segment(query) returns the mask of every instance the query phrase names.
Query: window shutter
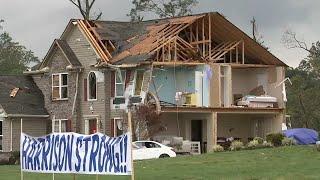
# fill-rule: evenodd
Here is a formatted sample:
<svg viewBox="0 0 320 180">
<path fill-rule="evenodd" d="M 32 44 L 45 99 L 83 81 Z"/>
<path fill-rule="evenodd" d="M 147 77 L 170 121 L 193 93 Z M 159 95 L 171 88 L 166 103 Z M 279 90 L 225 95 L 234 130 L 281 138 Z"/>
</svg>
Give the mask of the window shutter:
<svg viewBox="0 0 320 180">
<path fill-rule="evenodd" d="M 87 79 L 84 79 L 84 101 L 87 101 L 88 97 L 87 96 L 88 92 L 87 94 L 88 89 L 87 84 Z"/>
<path fill-rule="evenodd" d="M 72 126 L 71 128 L 72 124 L 72 120 L 70 119 L 67 120 L 66 129 L 67 132 L 72 132 Z"/>
<path fill-rule="evenodd" d="M 111 89 L 111 97 L 115 97 L 115 71 L 111 71 L 111 79 L 110 83 L 111 81 L 111 87 L 110 85 Z"/>
<path fill-rule="evenodd" d="M 84 127 L 85 131 L 85 134 L 88 135 L 89 133 L 89 120 L 86 119 L 85 122 L 85 129 Z"/>
<path fill-rule="evenodd" d="M 131 74 L 131 70 L 127 70 L 126 72 L 125 83 L 125 89 L 130 81 Z"/>
<path fill-rule="evenodd" d="M 114 119 L 111 119 L 111 123 L 110 130 L 111 133 L 110 136 L 113 137 L 115 136 L 114 131 Z"/>
</svg>

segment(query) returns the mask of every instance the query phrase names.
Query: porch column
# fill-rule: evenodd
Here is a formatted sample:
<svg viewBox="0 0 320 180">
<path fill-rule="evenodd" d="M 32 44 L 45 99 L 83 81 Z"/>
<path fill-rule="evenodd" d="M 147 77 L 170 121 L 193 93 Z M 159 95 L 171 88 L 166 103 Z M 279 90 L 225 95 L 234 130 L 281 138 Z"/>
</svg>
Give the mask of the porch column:
<svg viewBox="0 0 320 180">
<path fill-rule="evenodd" d="M 210 117 L 207 120 L 207 152 L 211 152 L 214 145 L 216 145 L 217 141 L 217 112 L 212 112 Z"/>
<path fill-rule="evenodd" d="M 282 124 L 284 121 L 284 119 L 285 117 L 283 112 L 280 113 L 276 115 L 275 116 L 274 120 L 272 124 L 272 131 L 275 132 L 281 132 L 282 130 Z"/>
</svg>

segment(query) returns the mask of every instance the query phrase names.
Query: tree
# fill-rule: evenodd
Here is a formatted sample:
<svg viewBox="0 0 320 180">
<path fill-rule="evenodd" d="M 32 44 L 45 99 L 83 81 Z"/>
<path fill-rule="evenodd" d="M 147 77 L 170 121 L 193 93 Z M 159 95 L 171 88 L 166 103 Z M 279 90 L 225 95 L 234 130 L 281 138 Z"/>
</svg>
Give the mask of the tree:
<svg viewBox="0 0 320 180">
<path fill-rule="evenodd" d="M 93 6 L 96 1 L 97 0 L 68 0 L 75 6 L 76 6 L 85 20 L 92 20 L 90 19 L 99 20 L 101 18 L 102 14 L 102 12 L 97 13 L 97 14 L 93 12 L 92 11 Z"/>
<path fill-rule="evenodd" d="M 310 53 L 310 49 L 308 48 L 307 43 L 303 40 L 299 40 L 295 32 L 289 29 L 285 31 L 282 37 L 281 42 L 289 49 L 297 48 L 301 49 Z"/>
<path fill-rule="evenodd" d="M 143 104 L 142 104 L 137 105 L 132 107 L 133 112 L 132 123 L 132 136 L 133 141 L 140 139 L 147 139 L 151 138 L 156 134 L 166 129 L 161 119 L 161 114 L 160 114 L 156 112 L 154 107 Z M 127 122 L 127 118 L 126 120 L 127 115 L 125 112 L 123 115 L 125 121 L 123 122 Z"/>
<path fill-rule="evenodd" d="M 287 93 L 288 95 L 288 99 L 287 106 L 288 112 L 292 117 L 292 123 L 293 127 L 302 127 L 311 128 L 315 129 L 320 130 L 320 108 L 319 110 L 320 104 L 320 42 L 313 43 L 310 48 L 305 41 L 298 38 L 296 33 L 290 30 L 286 30 L 282 38 L 282 42 L 287 48 L 292 49 L 301 49 L 309 53 L 307 57 L 301 61 L 297 68 L 288 68 L 286 74 L 292 80 L 293 85 L 288 87 Z"/>
<path fill-rule="evenodd" d="M 198 4 L 198 0 L 133 0 L 132 3 L 134 7 L 130 10 L 130 13 L 126 15 L 130 17 L 131 17 L 131 21 L 142 21 L 144 17 L 142 14 L 144 13 L 151 12 L 161 18 L 172 17 L 177 17 L 187 15 L 192 13 L 192 7 L 196 6 Z"/>
<path fill-rule="evenodd" d="M 2 32 L 0 35 L 0 73 L 1 75 L 8 74 L 22 74 L 23 71 L 27 70 L 32 63 L 39 63 L 39 59 L 35 56 L 34 55 L 32 51 L 28 50 L 17 42 L 14 42 L 13 40 L 7 32 Z"/>
</svg>

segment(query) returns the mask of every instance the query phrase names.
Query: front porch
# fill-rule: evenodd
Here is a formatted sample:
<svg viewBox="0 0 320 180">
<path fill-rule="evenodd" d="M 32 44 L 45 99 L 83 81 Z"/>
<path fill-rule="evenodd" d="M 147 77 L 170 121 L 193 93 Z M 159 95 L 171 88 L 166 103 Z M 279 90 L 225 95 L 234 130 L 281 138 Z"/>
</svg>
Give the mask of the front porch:
<svg viewBox="0 0 320 180">
<path fill-rule="evenodd" d="M 269 133 L 276 132 L 280 132 L 283 119 L 283 109 L 275 108 L 207 108 L 185 107 L 163 107 L 161 118 L 167 129 L 157 135 L 161 136 L 176 137 L 181 137 L 185 140 L 193 141 L 197 141 L 201 143 L 202 152 L 207 152 L 212 150 L 213 145 L 217 144 L 221 140 L 232 137 L 246 143 L 255 137 L 264 137 Z"/>
</svg>

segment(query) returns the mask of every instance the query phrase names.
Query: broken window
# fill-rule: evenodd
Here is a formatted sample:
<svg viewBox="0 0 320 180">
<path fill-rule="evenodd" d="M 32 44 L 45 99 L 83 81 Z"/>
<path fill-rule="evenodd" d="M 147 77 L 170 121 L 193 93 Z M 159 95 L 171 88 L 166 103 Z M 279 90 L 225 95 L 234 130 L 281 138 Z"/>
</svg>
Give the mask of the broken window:
<svg viewBox="0 0 320 180">
<path fill-rule="evenodd" d="M 96 100 L 97 98 L 97 81 L 96 76 L 94 72 L 90 72 L 88 78 L 88 85 L 89 89 L 88 94 L 89 100 Z"/>
<path fill-rule="evenodd" d="M 137 70 L 136 73 L 135 81 L 134 96 L 140 96 L 141 91 L 143 82 L 143 78 L 144 72 L 143 70 Z"/>
<path fill-rule="evenodd" d="M 121 71 L 121 74 L 117 73 L 116 72 L 115 79 L 115 96 L 118 97 L 123 97 L 124 95 L 124 89 L 125 81 L 126 73 L 125 71 Z"/>
<path fill-rule="evenodd" d="M 68 74 L 66 73 L 60 73 L 58 74 L 53 74 L 52 77 L 52 99 L 55 100 L 63 100 L 68 98 Z"/>
</svg>

